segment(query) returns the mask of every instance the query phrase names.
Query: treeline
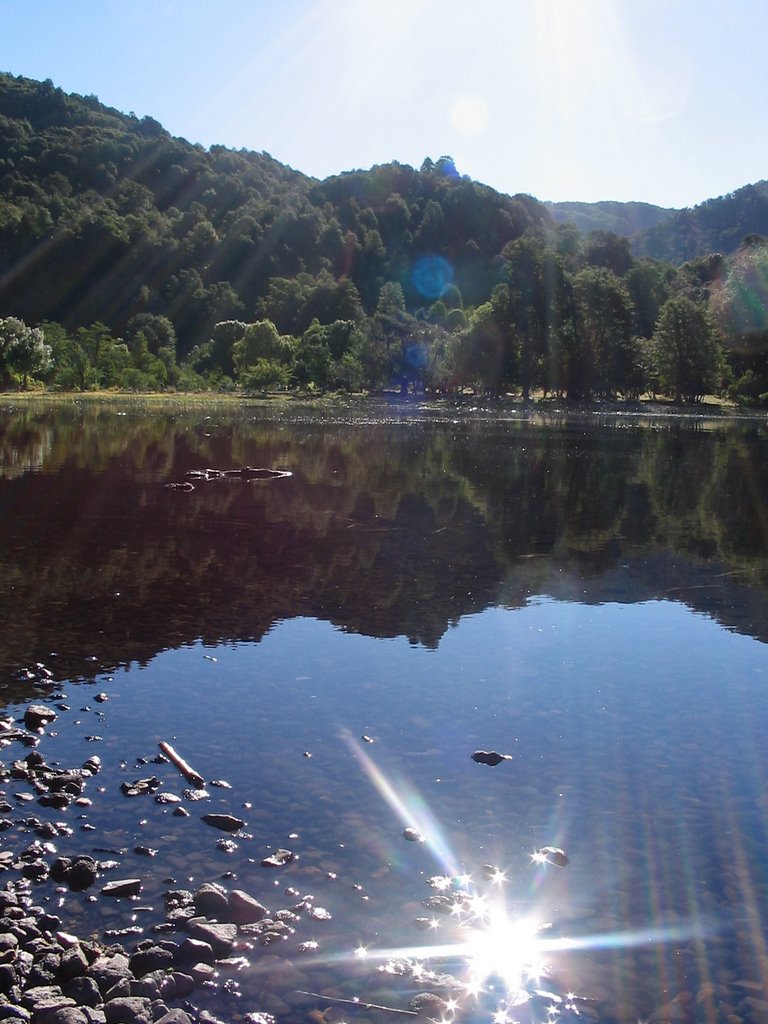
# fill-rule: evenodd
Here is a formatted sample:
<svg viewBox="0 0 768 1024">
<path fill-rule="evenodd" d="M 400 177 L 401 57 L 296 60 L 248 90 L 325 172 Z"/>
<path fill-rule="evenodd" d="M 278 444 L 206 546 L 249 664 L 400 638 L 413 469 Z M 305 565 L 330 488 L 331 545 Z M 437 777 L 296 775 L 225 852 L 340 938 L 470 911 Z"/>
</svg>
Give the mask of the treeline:
<svg viewBox="0 0 768 1024">
<path fill-rule="evenodd" d="M 316 182 L 263 154 L 195 146 L 171 137 L 156 121 L 107 109 L 94 97 L 69 96 L 52 85 L 0 74 L 0 385 L 27 387 L 33 379 L 56 389 L 240 389 L 257 393 L 274 388 L 439 390 L 478 389 L 493 394 L 540 391 L 572 400 L 660 393 L 684 400 L 723 390 L 743 401 L 763 401 L 768 393 L 764 281 L 767 248 L 755 235 L 732 256 L 701 256 L 680 266 L 634 255 L 627 239 L 603 230 L 583 235 L 571 224 L 554 224 L 542 203 L 528 196 L 506 197 L 459 174 L 450 157 L 424 161 L 419 170 L 395 163 Z"/>
</svg>

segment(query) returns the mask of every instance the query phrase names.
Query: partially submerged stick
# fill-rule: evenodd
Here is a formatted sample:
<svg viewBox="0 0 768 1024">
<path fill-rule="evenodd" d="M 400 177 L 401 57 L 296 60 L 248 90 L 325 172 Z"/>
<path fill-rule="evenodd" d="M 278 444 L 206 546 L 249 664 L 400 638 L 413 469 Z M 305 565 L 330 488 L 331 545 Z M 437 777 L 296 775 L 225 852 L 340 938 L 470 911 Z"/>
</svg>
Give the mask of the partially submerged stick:
<svg viewBox="0 0 768 1024">
<path fill-rule="evenodd" d="M 202 776 L 187 763 L 175 750 L 170 744 L 164 741 L 160 741 L 159 746 L 161 750 L 177 768 L 180 772 L 195 788 L 202 789 L 205 787 L 205 782 Z"/>
<path fill-rule="evenodd" d="M 297 990 L 297 993 L 314 997 L 330 1003 L 350 1005 L 367 1010 L 371 1009 L 384 1011 L 396 1014 L 419 1016 L 416 1011 L 387 1006 L 373 1003 L 364 1002 L 357 999 L 351 999 L 339 997 L 325 996 L 319 993 L 303 990 Z"/>
</svg>

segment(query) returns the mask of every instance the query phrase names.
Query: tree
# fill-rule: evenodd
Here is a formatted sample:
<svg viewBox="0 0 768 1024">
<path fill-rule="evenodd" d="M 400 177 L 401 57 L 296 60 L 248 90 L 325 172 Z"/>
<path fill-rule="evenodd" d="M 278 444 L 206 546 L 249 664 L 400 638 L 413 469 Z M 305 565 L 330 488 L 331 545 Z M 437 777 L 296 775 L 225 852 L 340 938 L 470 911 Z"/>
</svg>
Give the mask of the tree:
<svg viewBox="0 0 768 1024">
<path fill-rule="evenodd" d="M 23 389 L 27 388 L 30 375 L 47 371 L 52 366 L 52 350 L 50 345 L 46 344 L 44 332 L 39 328 L 30 328 L 21 320 L 15 317 L 8 317 L 0 321 L 0 381 L 5 382 L 15 373 L 21 376 Z"/>
<path fill-rule="evenodd" d="M 233 362 L 236 374 L 241 375 L 250 367 L 255 366 L 260 359 L 286 365 L 290 364 L 294 355 L 294 340 L 287 336 L 280 336 L 272 320 L 261 320 L 247 325 L 242 337 L 233 344 L 232 353 Z"/>
<path fill-rule="evenodd" d="M 129 320 L 124 333 L 125 340 L 132 351 L 136 345 L 139 334 L 143 334 L 150 352 L 154 355 L 158 355 L 161 349 L 170 349 L 175 350 L 176 340 L 175 330 L 172 323 L 167 317 L 148 313 L 141 313 L 134 316 Z"/>
<path fill-rule="evenodd" d="M 244 392 L 248 394 L 258 394 L 265 395 L 271 389 L 282 389 L 288 386 L 290 375 L 289 369 L 285 364 L 273 359 L 267 359 L 259 357 L 254 363 L 247 366 L 240 375 L 240 382 Z"/>
<path fill-rule="evenodd" d="M 673 396 L 676 402 L 700 400 L 704 395 L 719 390 L 723 364 L 721 349 L 706 309 L 685 296 L 678 296 L 668 300 L 662 308 L 653 338 L 654 360 L 660 388 Z"/>
<path fill-rule="evenodd" d="M 574 286 L 576 345 L 575 357 L 581 361 L 581 366 L 572 365 L 568 388 L 569 398 L 580 400 L 591 397 L 595 393 L 605 397 L 617 389 L 619 376 L 617 360 L 626 358 L 622 353 L 632 336 L 632 307 L 626 287 L 612 272 L 603 268 L 587 267 L 574 277 Z"/>
</svg>

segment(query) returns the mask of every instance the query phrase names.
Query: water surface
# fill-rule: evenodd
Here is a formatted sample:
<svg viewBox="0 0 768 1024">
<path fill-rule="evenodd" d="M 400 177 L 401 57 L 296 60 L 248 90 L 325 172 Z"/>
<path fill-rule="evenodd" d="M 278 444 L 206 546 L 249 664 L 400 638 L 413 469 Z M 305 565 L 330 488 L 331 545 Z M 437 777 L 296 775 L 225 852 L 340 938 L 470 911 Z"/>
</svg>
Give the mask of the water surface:
<svg viewBox="0 0 768 1024">
<path fill-rule="evenodd" d="M 147 934 L 163 919 L 163 892 L 221 878 L 278 910 L 307 894 L 331 916 L 303 914 L 279 946 L 243 948 L 248 964 L 235 976 L 240 994 L 209 995 L 221 1016 L 259 1007 L 296 1021 L 329 1004 L 298 989 L 406 1008 L 413 993 L 440 988 L 413 964 L 469 980 L 485 935 L 502 957 L 490 956 L 483 993 L 461 995 L 458 1019 L 487 1020 L 506 1006 L 509 1019 L 547 1020 L 556 995 L 561 1019 L 725 1019 L 730 1011 L 755 1020 L 766 991 L 766 786 L 768 547 L 766 428 L 756 422 L 515 415 L 368 405 L 324 412 L 100 406 L 7 409 L 0 420 L 0 678 L 9 712 L 19 716 L 31 700 L 67 705 L 38 748 L 64 766 L 97 752 L 105 763 L 89 808 L 25 806 L 2 837 L 10 849 L 29 843 L 23 813 L 70 824 L 74 832 L 55 841 L 60 853 L 115 849 L 119 877 L 143 877 L 140 906 L 36 887 L 37 898 L 56 903 L 67 926 L 96 934 L 132 925 Z M 164 791 L 180 794 L 186 784 L 172 766 L 146 763 L 168 739 L 208 780 L 225 780 L 179 819 L 150 796 L 125 798 L 119 784 L 156 773 Z M 278 467 L 293 475 L 275 480 L 192 479 L 193 491 L 176 488 L 192 469 Z M 436 874 L 476 900 L 462 916 L 441 916 L 423 902 L 441 891 Z M 247 821 L 228 853 L 199 816 L 213 809 Z M 290 848 L 299 859 L 271 873 L 260 860 L 276 847 Z M 567 850 L 568 867 L 536 863 L 532 855 L 544 845 Z M 513 755 L 494 769 L 471 760 L 476 748 Z M 58 690 L 33 685 L 38 661 L 52 671 Z M 137 843 L 159 851 L 151 860 L 132 852 Z M 4 750 L 6 763 L 26 753 L 15 743 Z M 418 829 L 426 842 L 405 841 L 407 827 Z M 439 923 L 423 931 L 413 924 L 421 916 Z M 596 1001 L 569 1003 L 569 991 Z"/>
</svg>

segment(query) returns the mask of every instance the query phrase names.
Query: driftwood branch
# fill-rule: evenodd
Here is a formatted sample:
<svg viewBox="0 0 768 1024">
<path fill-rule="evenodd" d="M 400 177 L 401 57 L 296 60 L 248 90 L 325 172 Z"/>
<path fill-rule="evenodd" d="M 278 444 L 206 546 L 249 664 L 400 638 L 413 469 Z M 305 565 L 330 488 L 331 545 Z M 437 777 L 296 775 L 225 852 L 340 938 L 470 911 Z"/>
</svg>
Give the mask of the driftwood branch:
<svg viewBox="0 0 768 1024">
<path fill-rule="evenodd" d="M 169 759 L 186 779 L 197 789 L 202 789 L 206 786 L 203 777 L 182 758 L 169 743 L 162 741 L 159 744 L 160 749 Z"/>
<path fill-rule="evenodd" d="M 356 999 L 350 999 L 339 997 L 326 996 L 319 993 L 303 990 L 296 990 L 301 994 L 311 996 L 329 1003 L 350 1005 L 365 1010 L 378 1010 L 396 1014 L 400 1014 L 414 1016 L 419 1016 L 416 1011 L 404 1009 L 366 1002 Z"/>
</svg>

